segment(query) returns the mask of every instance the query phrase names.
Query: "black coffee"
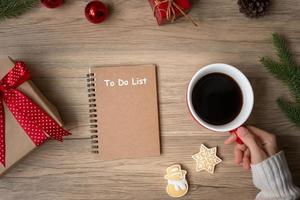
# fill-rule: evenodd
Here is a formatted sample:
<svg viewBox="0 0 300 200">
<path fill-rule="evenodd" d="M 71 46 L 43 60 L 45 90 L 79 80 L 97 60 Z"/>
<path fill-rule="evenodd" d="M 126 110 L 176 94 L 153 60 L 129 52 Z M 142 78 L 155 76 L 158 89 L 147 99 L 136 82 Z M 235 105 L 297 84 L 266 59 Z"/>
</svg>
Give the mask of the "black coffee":
<svg viewBox="0 0 300 200">
<path fill-rule="evenodd" d="M 192 102 L 194 109 L 200 118 L 206 122 L 213 125 L 223 125 L 228 123 L 234 120 L 240 112 L 243 103 L 243 99 L 241 90 L 237 83 L 229 76 L 222 73 L 211 73 L 201 78 L 195 85 L 192 91 Z"/>
</svg>

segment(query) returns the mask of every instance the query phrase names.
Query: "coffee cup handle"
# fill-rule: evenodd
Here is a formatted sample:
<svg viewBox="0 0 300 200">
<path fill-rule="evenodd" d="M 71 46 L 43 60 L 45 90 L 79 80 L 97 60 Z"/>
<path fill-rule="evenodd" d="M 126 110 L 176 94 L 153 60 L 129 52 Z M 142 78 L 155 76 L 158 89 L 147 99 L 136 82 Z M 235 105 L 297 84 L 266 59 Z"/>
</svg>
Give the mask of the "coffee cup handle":
<svg viewBox="0 0 300 200">
<path fill-rule="evenodd" d="M 237 132 L 237 128 L 228 132 L 231 134 L 235 134 L 236 138 L 236 143 L 241 144 L 241 145 L 244 144 L 242 140 L 241 141 L 240 137 L 238 137 L 236 130 Z"/>
</svg>

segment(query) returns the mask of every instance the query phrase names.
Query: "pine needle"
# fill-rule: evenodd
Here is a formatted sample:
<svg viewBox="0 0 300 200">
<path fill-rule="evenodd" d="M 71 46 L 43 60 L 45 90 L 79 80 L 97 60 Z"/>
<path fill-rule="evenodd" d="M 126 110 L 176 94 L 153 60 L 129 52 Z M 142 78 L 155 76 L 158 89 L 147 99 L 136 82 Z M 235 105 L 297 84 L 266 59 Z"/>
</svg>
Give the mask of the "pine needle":
<svg viewBox="0 0 300 200">
<path fill-rule="evenodd" d="M 267 70 L 271 73 L 277 78 L 284 81 L 288 82 L 290 75 L 289 71 L 286 71 L 284 67 L 279 63 L 269 58 L 265 57 L 263 57 L 260 61 Z"/>
<path fill-rule="evenodd" d="M 282 98 L 277 99 L 277 101 L 278 104 L 281 109 L 289 119 L 290 121 L 294 123 L 298 126 L 300 127 L 300 105 L 298 104 L 286 101 Z"/>
<path fill-rule="evenodd" d="M 273 33 L 273 43 L 277 51 L 277 54 L 280 59 L 281 64 L 286 66 L 289 69 L 297 68 L 297 67 L 288 48 L 285 39 L 277 33 Z"/>
<path fill-rule="evenodd" d="M 29 10 L 35 6 L 36 6 L 39 1 L 40 0 L 0 0 L 0 21 L 2 21 L 8 18 L 16 17 L 24 13 Z"/>
<path fill-rule="evenodd" d="M 278 58 L 279 56 L 279 62 L 274 61 L 271 59 L 266 57 L 262 57 L 260 61 L 264 67 L 273 75 L 278 79 L 282 81 L 287 85 L 291 92 L 296 102 L 290 102 L 286 101 L 282 98 L 277 99 L 278 105 L 288 118 L 295 124 L 300 127 L 300 70 L 296 64 L 289 50 L 286 42 L 284 38 L 277 33 L 273 33 L 273 45 L 275 46 L 277 53 Z"/>
<path fill-rule="evenodd" d="M 295 97 L 296 101 L 300 103 L 300 70 L 297 68 L 290 69 L 290 68 L 277 62 L 272 60 L 269 58 L 263 57 L 260 61 L 267 70 L 271 73 L 278 79 L 283 81 L 289 88 L 293 96 Z"/>
</svg>

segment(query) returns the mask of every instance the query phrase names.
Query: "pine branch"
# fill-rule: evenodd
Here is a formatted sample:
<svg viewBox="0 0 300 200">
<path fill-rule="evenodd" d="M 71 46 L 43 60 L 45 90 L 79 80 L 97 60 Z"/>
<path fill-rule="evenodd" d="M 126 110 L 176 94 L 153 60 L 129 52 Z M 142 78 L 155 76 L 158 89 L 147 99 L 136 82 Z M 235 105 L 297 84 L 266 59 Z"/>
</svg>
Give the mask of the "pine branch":
<svg viewBox="0 0 300 200">
<path fill-rule="evenodd" d="M 280 63 L 276 62 L 269 58 L 265 57 L 262 57 L 260 61 L 267 70 L 271 73 L 277 78 L 283 81 L 288 82 L 290 75 L 289 71 L 285 70 L 285 69 Z"/>
<path fill-rule="evenodd" d="M 276 49 L 278 57 L 279 57 L 281 64 L 286 66 L 289 69 L 297 68 L 297 67 L 288 48 L 285 39 L 277 33 L 273 33 L 273 43 Z"/>
<path fill-rule="evenodd" d="M 300 103 L 300 72 L 298 69 L 292 70 L 288 70 L 287 67 L 283 66 L 279 63 L 274 61 L 269 58 L 263 57 L 260 61 L 266 69 L 278 79 L 281 80 L 287 85 L 295 99 L 296 99 L 296 101 Z"/>
<path fill-rule="evenodd" d="M 276 99 L 278 104 L 281 109 L 290 120 L 290 121 L 294 123 L 298 126 L 300 127 L 300 105 L 295 103 L 285 101 L 283 98 Z"/>
<path fill-rule="evenodd" d="M 287 46 L 287 44 L 283 37 L 277 33 L 273 33 L 273 44 L 275 47 L 279 58 L 279 62 L 274 61 L 271 59 L 266 57 L 262 57 L 260 61 L 265 68 L 278 79 L 281 80 L 287 85 L 296 101 L 292 102 L 287 101 L 282 98 L 277 99 L 277 103 L 280 108 L 285 114 L 289 119 L 293 123 L 300 127 L 300 70 L 296 64 Z"/>
<path fill-rule="evenodd" d="M 8 18 L 16 17 L 24 13 L 29 10 L 35 6 L 36 6 L 39 1 L 40 0 L 0 0 L 0 21 L 4 20 Z"/>
<path fill-rule="evenodd" d="M 298 67 L 296 65 L 289 50 L 288 50 L 286 42 L 283 37 L 278 34 L 279 33 L 274 33 L 273 36 L 273 43 L 277 51 L 277 54 L 279 58 L 280 62 L 276 62 L 267 57 L 263 57 L 260 61 L 267 70 L 271 73 L 277 78 L 281 80 L 288 86 L 296 100 L 296 101 L 300 103 L 300 71 Z"/>
</svg>

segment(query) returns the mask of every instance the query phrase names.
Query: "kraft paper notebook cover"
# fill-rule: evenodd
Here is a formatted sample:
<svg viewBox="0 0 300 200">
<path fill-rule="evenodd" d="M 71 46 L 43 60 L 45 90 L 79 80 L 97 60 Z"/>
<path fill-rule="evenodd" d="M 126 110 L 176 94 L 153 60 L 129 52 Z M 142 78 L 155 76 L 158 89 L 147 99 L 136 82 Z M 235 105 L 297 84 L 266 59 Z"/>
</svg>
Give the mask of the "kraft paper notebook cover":
<svg viewBox="0 0 300 200">
<path fill-rule="evenodd" d="M 92 135 L 92 152 L 98 155 L 95 157 L 105 160 L 110 160 L 126 158 L 139 158 L 153 156 L 160 156 L 160 150 L 159 123 L 158 114 L 157 91 L 156 68 L 154 65 L 143 65 L 141 66 L 98 67 L 91 67 L 88 76 L 88 84 L 90 116 L 90 124 Z"/>
</svg>

